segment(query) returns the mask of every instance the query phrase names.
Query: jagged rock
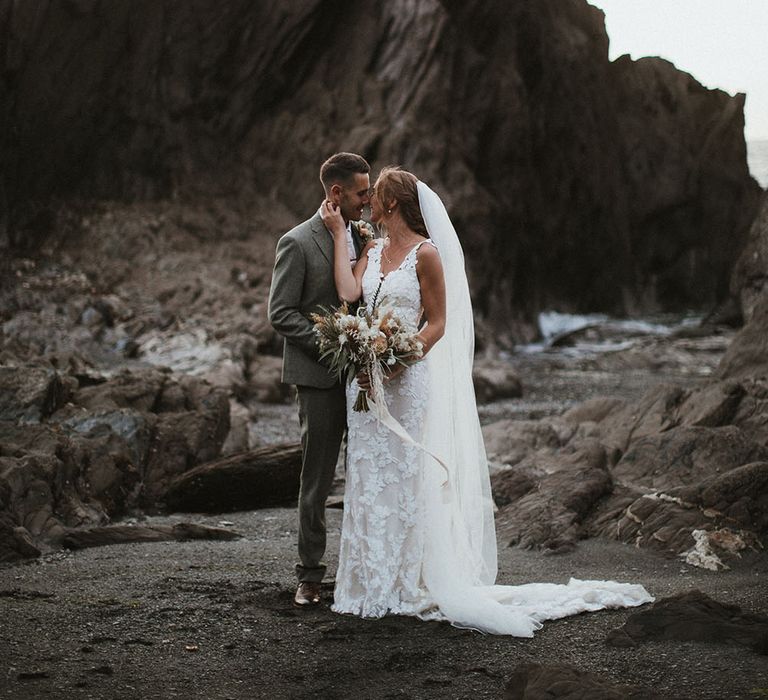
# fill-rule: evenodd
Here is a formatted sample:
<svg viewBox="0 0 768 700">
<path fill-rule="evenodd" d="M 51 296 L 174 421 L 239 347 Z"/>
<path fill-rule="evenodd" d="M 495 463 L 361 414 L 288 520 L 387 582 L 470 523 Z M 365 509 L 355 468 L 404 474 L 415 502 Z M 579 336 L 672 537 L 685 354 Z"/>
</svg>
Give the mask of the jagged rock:
<svg viewBox="0 0 768 700">
<path fill-rule="evenodd" d="M 764 193 L 756 216 L 753 222 L 745 245 L 733 269 L 730 286 L 732 295 L 739 299 L 742 314 L 746 322 L 750 321 L 754 314 L 755 308 L 760 299 L 768 293 L 768 193 Z"/>
<path fill-rule="evenodd" d="M 681 424 L 694 426 L 711 427 L 725 426 L 732 422 L 745 391 L 744 387 L 738 382 L 729 381 L 714 383 L 700 389 L 694 390 L 678 408 L 678 418 Z"/>
<path fill-rule="evenodd" d="M 606 451 L 597 443 L 593 441 L 584 443 L 570 455 L 561 455 L 557 462 L 557 471 L 549 472 L 531 470 L 526 473 L 516 473 L 516 467 L 493 476 L 492 488 L 497 502 L 507 503 L 498 512 L 498 535 L 501 540 L 525 548 L 543 548 L 552 551 L 566 551 L 585 535 L 582 524 L 600 500 L 612 491 L 613 482 L 607 467 Z"/>
<path fill-rule="evenodd" d="M 291 502 L 297 498 L 301 468 L 301 448 L 297 445 L 278 445 L 255 450 L 198 466 L 174 480 L 169 486 L 165 495 L 166 506 L 173 511 L 198 512 L 222 512 L 238 510 L 246 510 Z"/>
<path fill-rule="evenodd" d="M 27 424 L 20 421 L 0 421 L 0 555 L 6 560 L 38 554 L 42 548 L 59 546 L 67 528 L 101 524 L 140 503 L 154 505 L 161 498 L 168 481 L 189 468 L 217 457 L 229 429 L 229 404 L 225 393 L 193 377 L 174 378 L 168 372 L 151 371 L 123 373 L 111 380 L 100 378 L 74 392 L 71 400 L 85 404 L 67 403 L 43 423 Z"/>
<path fill-rule="evenodd" d="M 763 461 L 743 465 L 725 473 L 676 490 L 672 493 L 685 501 L 696 503 L 708 515 L 715 515 L 722 524 L 752 532 L 762 537 L 768 534 L 768 462 Z"/>
<path fill-rule="evenodd" d="M 747 464 L 688 486 L 675 488 L 663 493 L 643 494 L 636 489 L 625 486 L 615 491 L 592 515 L 586 527 L 591 534 L 609 537 L 639 546 L 682 555 L 691 564 L 717 570 L 728 567 L 721 559 L 729 559 L 731 555 L 748 547 L 760 547 L 759 543 L 768 531 L 768 465 L 765 461 Z"/>
<path fill-rule="evenodd" d="M 663 641 L 672 640 L 732 644 L 749 647 L 765 655 L 768 636 L 768 616 L 743 612 L 738 606 L 717 601 L 698 590 L 688 592 L 658 600 L 650 607 L 633 613 L 622 627 L 611 632 L 605 642 L 614 646 L 637 646 L 648 641 Z"/>
<path fill-rule="evenodd" d="M 476 362 L 473 368 L 473 380 L 476 397 L 478 402 L 483 403 L 510 398 L 517 398 L 523 396 L 523 386 L 519 374 L 507 363 L 498 363 Z"/>
<path fill-rule="evenodd" d="M 128 408 L 143 412 L 154 411 L 162 401 L 162 396 L 165 386 L 169 383 L 170 371 L 161 369 L 147 369 L 136 371 L 125 371 L 110 380 L 102 379 L 80 389 L 73 398 L 73 403 L 90 410 Z"/>
<path fill-rule="evenodd" d="M 505 687 L 503 696 L 504 700 L 553 700 L 559 698 L 566 700 L 663 700 L 662 696 L 649 691 L 611 683 L 594 674 L 567 665 L 526 663 L 519 666 L 514 670 Z"/>
<path fill-rule="evenodd" d="M 17 421 L 36 424 L 51 414 L 67 399 L 66 390 L 55 370 L 41 367 L 9 366 L 0 366 L 0 421 Z"/>
<path fill-rule="evenodd" d="M 633 440 L 630 447 L 613 469 L 614 477 L 623 482 L 658 490 L 667 491 L 675 487 L 695 484 L 744 464 L 768 458 L 768 448 L 752 443 L 740 429 L 733 426 L 710 428 L 680 426 L 662 433 L 646 436 Z"/>
<path fill-rule="evenodd" d="M 533 452 L 540 450 L 547 450 L 551 451 L 560 447 L 565 441 L 555 426 L 553 421 L 522 421 L 511 419 L 504 419 L 483 427 L 483 434 L 487 453 L 497 461 L 512 465 L 516 464 Z"/>
<path fill-rule="evenodd" d="M 660 384 L 651 388 L 640 400 L 613 412 L 600 422 L 599 429 L 602 443 L 611 451 L 615 451 L 620 455 L 626 451 L 630 442 L 642 437 L 658 434 L 673 427 L 678 424 L 677 408 L 686 399 L 690 392 L 676 385 Z"/>
<path fill-rule="evenodd" d="M 723 379 L 768 378 L 768 290 L 764 290 L 759 298 L 755 301 L 753 310 L 749 321 L 734 339 L 722 359 L 717 371 L 718 377 Z"/>
<path fill-rule="evenodd" d="M 751 440 L 761 445 L 768 447 L 768 379 L 751 378 L 740 381 L 746 392 L 739 404 L 737 411 L 732 420 Z"/>
</svg>

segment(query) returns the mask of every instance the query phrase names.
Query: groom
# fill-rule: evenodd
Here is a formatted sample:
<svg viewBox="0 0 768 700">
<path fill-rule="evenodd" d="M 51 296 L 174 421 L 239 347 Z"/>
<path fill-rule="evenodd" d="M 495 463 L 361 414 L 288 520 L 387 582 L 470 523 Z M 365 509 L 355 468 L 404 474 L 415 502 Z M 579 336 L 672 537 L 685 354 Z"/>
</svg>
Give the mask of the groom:
<svg viewBox="0 0 768 700">
<path fill-rule="evenodd" d="M 334 239 L 321 220 L 319 209 L 312 217 L 285 234 L 278 241 L 269 300 L 268 317 L 274 329 L 284 337 L 283 383 L 296 384 L 303 456 L 298 506 L 299 531 L 298 542 L 299 563 L 295 566 L 299 583 L 293 604 L 300 607 L 317 605 L 320 601 L 321 582 L 327 567 L 321 562 L 326 546 L 325 502 L 331 487 L 341 443 L 346 426 L 345 388 L 319 359 L 319 354 L 310 314 L 339 304 L 334 279 Z M 350 222 L 360 220 L 364 208 L 369 202 L 369 165 L 361 156 L 350 153 L 336 153 L 322 164 L 320 175 L 326 198 L 337 205 L 347 225 L 347 234 L 350 263 L 354 264 L 364 246 L 356 225 Z"/>
</svg>

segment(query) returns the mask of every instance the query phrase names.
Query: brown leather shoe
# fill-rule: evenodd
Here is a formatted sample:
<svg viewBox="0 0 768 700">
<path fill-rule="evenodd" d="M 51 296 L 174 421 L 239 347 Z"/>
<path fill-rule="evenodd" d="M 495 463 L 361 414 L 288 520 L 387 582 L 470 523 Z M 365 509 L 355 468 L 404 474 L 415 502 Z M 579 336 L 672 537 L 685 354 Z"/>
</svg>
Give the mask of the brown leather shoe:
<svg viewBox="0 0 768 700">
<path fill-rule="evenodd" d="M 300 582 L 295 595 L 293 603 L 295 607 L 311 607 L 319 604 L 321 600 L 321 584 L 318 582 Z"/>
</svg>

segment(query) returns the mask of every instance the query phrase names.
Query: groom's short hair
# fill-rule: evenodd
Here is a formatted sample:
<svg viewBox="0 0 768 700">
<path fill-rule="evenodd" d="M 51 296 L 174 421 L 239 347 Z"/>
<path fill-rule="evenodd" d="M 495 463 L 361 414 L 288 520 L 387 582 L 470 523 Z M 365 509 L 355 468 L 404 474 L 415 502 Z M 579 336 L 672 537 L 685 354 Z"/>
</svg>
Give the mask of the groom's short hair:
<svg viewBox="0 0 768 700">
<path fill-rule="evenodd" d="M 327 192 L 334 183 L 347 184 L 352 180 L 355 174 L 368 174 L 370 171 L 370 166 L 366 160 L 359 155 L 353 153 L 341 152 L 333 155 L 322 164 L 320 171 L 320 179 Z"/>
</svg>

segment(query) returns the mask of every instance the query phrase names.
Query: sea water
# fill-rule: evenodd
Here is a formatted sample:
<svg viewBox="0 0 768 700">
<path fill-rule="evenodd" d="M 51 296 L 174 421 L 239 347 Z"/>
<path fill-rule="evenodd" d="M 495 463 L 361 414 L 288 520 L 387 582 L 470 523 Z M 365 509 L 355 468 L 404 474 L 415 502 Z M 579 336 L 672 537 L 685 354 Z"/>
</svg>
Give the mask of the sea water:
<svg viewBox="0 0 768 700">
<path fill-rule="evenodd" d="M 750 172 L 753 176 L 763 188 L 768 188 L 768 140 L 754 140 L 747 142 L 747 158 Z"/>
<path fill-rule="evenodd" d="M 703 317 L 700 313 L 664 314 L 642 318 L 629 319 L 613 318 L 603 314 L 572 315 L 549 310 L 540 313 L 537 320 L 541 337 L 540 342 L 517 346 L 515 351 L 527 354 L 542 352 L 551 348 L 553 341 L 562 335 L 591 326 L 610 328 L 612 337 L 597 343 L 580 343 L 574 348 L 561 348 L 557 350 L 567 355 L 589 355 L 602 352 L 616 351 L 633 345 L 632 341 L 621 339 L 622 334 L 627 337 L 650 336 L 668 336 L 682 329 L 694 327 L 700 324 Z"/>
</svg>

